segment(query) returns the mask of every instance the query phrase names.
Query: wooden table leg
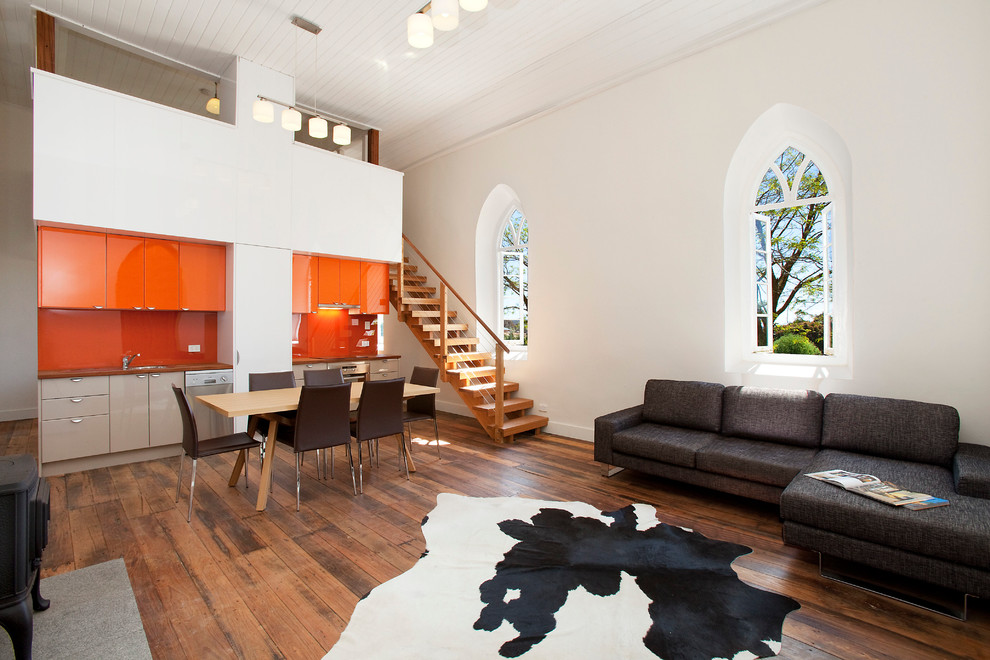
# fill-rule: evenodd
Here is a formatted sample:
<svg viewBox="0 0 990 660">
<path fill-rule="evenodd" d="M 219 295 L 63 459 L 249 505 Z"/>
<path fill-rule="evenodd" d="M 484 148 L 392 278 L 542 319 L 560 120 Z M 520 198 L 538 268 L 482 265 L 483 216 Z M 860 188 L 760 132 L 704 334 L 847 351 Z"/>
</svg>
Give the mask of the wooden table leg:
<svg viewBox="0 0 990 660">
<path fill-rule="evenodd" d="M 404 454 L 405 454 L 409 472 L 416 472 L 416 469 L 411 452 L 411 447 L 406 441 L 406 436 L 403 432 L 402 439 L 402 445 Z M 411 432 L 410 434 L 410 443 L 411 441 Z"/>
<path fill-rule="evenodd" d="M 276 417 L 272 416 L 269 420 L 269 429 L 262 469 L 262 472 L 256 506 L 256 511 L 262 511 L 266 509 L 275 456 L 275 447 L 277 443 L 277 434 L 278 422 Z"/>
<path fill-rule="evenodd" d="M 235 487 L 239 480 L 240 474 L 243 469 L 247 451 L 240 451 L 238 454 L 235 464 L 228 482 L 228 487 Z M 247 432 L 249 436 L 253 438 L 257 427 L 257 420 L 256 416 L 251 416 Z"/>
</svg>

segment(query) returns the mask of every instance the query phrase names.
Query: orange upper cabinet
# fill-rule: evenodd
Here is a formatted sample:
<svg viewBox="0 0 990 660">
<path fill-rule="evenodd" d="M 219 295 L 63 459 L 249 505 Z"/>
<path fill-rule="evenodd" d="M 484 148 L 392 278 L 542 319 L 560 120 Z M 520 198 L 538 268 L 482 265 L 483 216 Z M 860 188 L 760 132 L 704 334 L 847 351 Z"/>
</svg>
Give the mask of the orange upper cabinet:
<svg viewBox="0 0 990 660">
<path fill-rule="evenodd" d="M 106 269 L 107 249 L 106 234 L 100 233 L 42 227 L 38 231 L 39 307 L 87 308 L 103 308 L 106 304 Z"/>
<path fill-rule="evenodd" d="M 319 257 L 319 273 L 318 302 L 322 305 L 351 305 L 356 307 L 360 305 L 361 273 L 361 261 L 324 257 Z"/>
<path fill-rule="evenodd" d="M 361 313 L 368 314 L 388 314 L 389 277 L 388 264 L 383 263 L 361 262 Z"/>
<path fill-rule="evenodd" d="M 361 280 L 362 262 L 353 260 L 340 259 L 340 303 L 344 305 L 349 305 L 358 306 L 361 302 Z"/>
<path fill-rule="evenodd" d="M 317 257 L 300 254 L 293 254 L 292 269 L 292 313 L 310 313 L 318 311 L 318 292 L 319 280 L 318 275 L 319 261 Z"/>
<path fill-rule="evenodd" d="M 145 239 L 144 302 L 144 306 L 150 310 L 179 310 L 179 242 L 166 240 L 152 239 Z"/>
<path fill-rule="evenodd" d="M 145 239 L 136 237 L 113 235 L 106 235 L 106 307 L 112 309 L 143 309 L 145 302 Z"/>
<path fill-rule="evenodd" d="M 179 243 L 179 307 L 183 310 L 210 311 L 223 311 L 225 307 L 226 246 L 188 243 Z"/>
</svg>

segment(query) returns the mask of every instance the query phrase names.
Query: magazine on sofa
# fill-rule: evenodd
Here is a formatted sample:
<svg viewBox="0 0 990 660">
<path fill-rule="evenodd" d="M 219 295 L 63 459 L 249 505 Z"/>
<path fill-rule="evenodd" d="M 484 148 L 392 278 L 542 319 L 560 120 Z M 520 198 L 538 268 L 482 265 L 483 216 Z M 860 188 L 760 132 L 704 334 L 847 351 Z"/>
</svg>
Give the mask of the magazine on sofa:
<svg viewBox="0 0 990 660">
<path fill-rule="evenodd" d="M 830 470 L 821 472 L 806 473 L 806 476 L 833 484 L 855 493 L 895 506 L 902 506 L 914 510 L 924 509 L 947 505 L 948 501 L 925 494 L 908 491 L 890 482 L 883 481 L 875 476 L 867 474 L 852 473 L 844 470 Z"/>
</svg>

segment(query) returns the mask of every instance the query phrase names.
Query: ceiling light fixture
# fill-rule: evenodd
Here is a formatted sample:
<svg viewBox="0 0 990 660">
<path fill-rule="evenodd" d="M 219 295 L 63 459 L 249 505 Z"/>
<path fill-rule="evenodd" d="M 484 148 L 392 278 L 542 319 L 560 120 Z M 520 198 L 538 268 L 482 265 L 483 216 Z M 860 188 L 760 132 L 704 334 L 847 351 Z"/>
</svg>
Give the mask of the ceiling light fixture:
<svg viewBox="0 0 990 660">
<path fill-rule="evenodd" d="M 427 48 L 433 45 L 434 41 L 433 28 L 434 27 L 430 17 L 421 11 L 409 16 L 407 20 L 407 39 L 409 44 L 416 48 Z"/>
<path fill-rule="evenodd" d="M 342 146 L 348 146 L 351 142 L 351 130 L 346 124 L 339 124 L 334 126 L 332 139 L 335 144 Z"/>
<path fill-rule="evenodd" d="M 207 101 L 206 106 L 206 111 L 214 115 L 219 115 L 220 111 L 220 101 L 218 97 L 218 84 L 219 83 L 215 82 L 215 92 L 212 98 Z"/>
<path fill-rule="evenodd" d="M 254 120 L 263 123 L 272 123 L 274 120 L 274 108 L 273 103 L 259 96 L 257 100 L 254 101 L 252 108 L 252 115 Z"/>
<path fill-rule="evenodd" d="M 310 137 L 318 139 L 325 139 L 328 135 L 328 124 L 327 120 L 321 117 L 315 116 L 308 120 L 308 130 Z"/>
<path fill-rule="evenodd" d="M 302 117 L 300 112 L 292 107 L 288 107 L 283 110 L 281 114 L 281 122 L 282 128 L 292 131 L 297 131 L 301 129 L 301 123 Z"/>
<path fill-rule="evenodd" d="M 459 21 L 458 6 L 466 11 L 477 12 L 486 8 L 489 0 L 442 0 L 432 0 L 415 13 L 409 16 L 407 20 L 407 40 L 412 47 L 421 49 L 431 47 L 434 42 L 433 30 L 450 31 L 458 27 Z"/>
<path fill-rule="evenodd" d="M 446 31 L 450 31 L 456 29 L 459 21 L 458 4 L 458 0 L 432 0 L 431 15 L 433 25 L 437 30 Z"/>
</svg>

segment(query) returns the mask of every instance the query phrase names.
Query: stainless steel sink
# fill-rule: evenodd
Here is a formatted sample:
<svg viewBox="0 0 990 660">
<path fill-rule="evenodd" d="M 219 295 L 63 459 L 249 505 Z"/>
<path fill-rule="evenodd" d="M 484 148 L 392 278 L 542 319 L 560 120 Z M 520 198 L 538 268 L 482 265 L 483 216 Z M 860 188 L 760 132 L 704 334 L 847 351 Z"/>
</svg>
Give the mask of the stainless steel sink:
<svg viewBox="0 0 990 660">
<path fill-rule="evenodd" d="M 162 365 L 142 365 L 140 366 L 134 366 L 124 369 L 129 371 L 133 370 L 152 370 L 165 369 L 169 367 Z"/>
</svg>

